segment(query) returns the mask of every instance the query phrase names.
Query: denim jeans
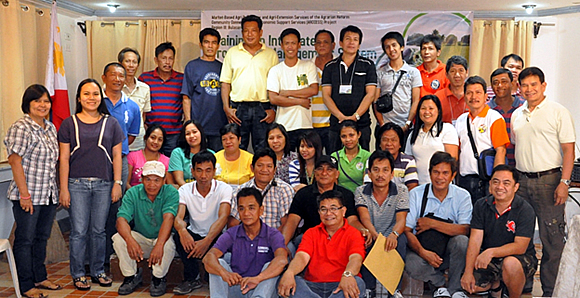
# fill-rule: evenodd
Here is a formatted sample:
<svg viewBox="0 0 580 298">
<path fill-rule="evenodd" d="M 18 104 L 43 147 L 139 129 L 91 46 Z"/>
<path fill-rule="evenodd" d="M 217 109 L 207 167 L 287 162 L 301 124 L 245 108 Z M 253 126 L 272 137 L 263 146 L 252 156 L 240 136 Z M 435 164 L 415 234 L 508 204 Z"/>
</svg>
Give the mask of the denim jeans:
<svg viewBox="0 0 580 298">
<path fill-rule="evenodd" d="M 288 131 L 289 141 L 290 151 L 298 151 L 300 144 L 300 137 L 311 131 L 313 131 L 313 129 L 297 129 L 292 131 Z"/>
<path fill-rule="evenodd" d="M 193 281 L 198 279 L 199 271 L 199 264 L 205 255 L 198 259 L 193 257 L 188 257 L 188 254 L 183 247 L 179 233 L 174 233 L 173 237 L 175 244 L 176 250 L 183 264 L 184 270 L 184 281 Z M 192 237 L 196 242 L 205 238 L 187 229 L 187 231 Z M 219 236 L 214 239 L 214 240 L 210 246 L 211 249 L 219 237 Z"/>
<path fill-rule="evenodd" d="M 345 298 L 344 294 L 342 290 L 334 294 L 333 295 L 333 291 L 339 286 L 339 282 L 329 282 L 325 283 L 321 282 L 311 282 L 306 280 L 299 276 L 295 276 L 296 285 L 295 294 L 289 297 L 304 298 Z M 359 298 L 365 297 L 365 291 L 366 289 L 364 281 L 359 276 L 354 276 L 360 291 Z"/>
<path fill-rule="evenodd" d="M 106 233 L 106 250 L 104 262 L 106 264 L 110 264 L 110 256 L 114 253 L 112 242 L 112 236 L 117 233 L 116 225 L 117 215 L 118 210 L 121 204 L 122 197 L 121 199 L 115 203 L 111 203 L 110 209 L 109 210 L 105 229 Z M 122 188 L 122 194 L 124 195 L 126 188 L 126 183 L 128 179 L 128 163 L 127 156 L 122 157 L 122 179 L 123 183 Z"/>
<path fill-rule="evenodd" d="M 314 130 L 320 137 L 322 146 L 325 150 L 325 155 L 330 155 L 331 152 L 329 150 L 329 127 L 323 127 L 321 128 L 314 128 Z"/>
<path fill-rule="evenodd" d="M 267 115 L 262 105 L 257 103 L 236 103 L 236 115 L 241 121 L 240 129 L 241 139 L 240 148 L 244 150 L 248 150 L 250 135 L 252 140 L 252 147 L 255 153 L 257 149 L 266 147 L 266 135 L 268 124 L 267 122 L 260 122 Z"/>
<path fill-rule="evenodd" d="M 106 242 L 106 236 L 105 229 L 107 218 L 111 203 L 111 191 L 113 182 L 95 178 L 69 178 L 69 189 L 71 201 L 69 211 L 71 223 L 70 246 L 70 263 L 71 275 L 73 279 L 78 277 L 85 276 L 84 262 L 87 245 L 91 245 L 89 263 L 92 277 L 104 272 L 104 265 Z M 90 237 L 88 232 L 90 228 Z"/>
<path fill-rule="evenodd" d="M 178 141 L 180 134 L 178 133 L 176 134 L 167 134 L 163 145 L 161 149 L 160 148 L 160 152 L 168 157 L 170 157 L 172 152 L 177 146 Z"/>
<path fill-rule="evenodd" d="M 50 235 L 53 222 L 56 212 L 56 204 L 44 205 L 33 205 L 34 210 L 33 214 L 24 211 L 21 207 L 19 201 L 12 201 L 13 205 L 13 213 L 16 224 L 16 229 L 14 233 L 14 247 L 13 247 L 21 293 L 26 292 L 35 287 L 34 283 L 42 282 L 47 279 L 47 272 L 44 264 L 46 256 L 46 251 L 47 241 Z"/>
<path fill-rule="evenodd" d="M 473 205 L 480 199 L 488 195 L 489 193 L 489 181 L 480 179 L 478 175 L 467 175 L 465 176 L 457 175 L 457 185 L 465 189 L 470 193 L 472 204 Z"/>
<path fill-rule="evenodd" d="M 208 134 L 207 139 L 207 143 L 208 149 L 210 149 L 214 151 L 215 152 L 217 152 L 223 149 L 223 145 L 221 140 L 221 136 L 209 136 Z"/>
<path fill-rule="evenodd" d="M 210 297 L 221 297 L 236 298 L 240 297 L 247 298 L 267 298 L 278 297 L 276 286 L 279 276 L 274 277 L 260 282 L 256 287 L 245 294 L 241 293 L 240 285 L 229 286 L 219 275 L 209 274 Z M 220 265 L 224 267 L 227 271 L 232 272 L 230 265 L 227 261 L 220 257 L 219 261 Z M 270 263 L 268 262 L 263 266 L 262 271 L 268 267 Z"/>
</svg>

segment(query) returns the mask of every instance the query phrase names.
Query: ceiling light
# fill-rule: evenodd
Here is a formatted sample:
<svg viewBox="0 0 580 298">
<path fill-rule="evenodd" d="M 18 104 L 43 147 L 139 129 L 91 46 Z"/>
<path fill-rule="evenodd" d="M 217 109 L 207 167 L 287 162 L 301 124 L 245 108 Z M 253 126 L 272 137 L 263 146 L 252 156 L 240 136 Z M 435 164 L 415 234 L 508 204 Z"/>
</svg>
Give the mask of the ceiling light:
<svg viewBox="0 0 580 298">
<path fill-rule="evenodd" d="M 108 10 L 109 8 L 110 13 L 114 13 L 120 5 L 116 4 L 107 4 Z"/>
<path fill-rule="evenodd" d="M 532 14 L 534 9 L 537 6 L 534 4 L 525 4 L 527 5 L 522 5 L 522 6 L 525 10 L 527 14 Z"/>
</svg>

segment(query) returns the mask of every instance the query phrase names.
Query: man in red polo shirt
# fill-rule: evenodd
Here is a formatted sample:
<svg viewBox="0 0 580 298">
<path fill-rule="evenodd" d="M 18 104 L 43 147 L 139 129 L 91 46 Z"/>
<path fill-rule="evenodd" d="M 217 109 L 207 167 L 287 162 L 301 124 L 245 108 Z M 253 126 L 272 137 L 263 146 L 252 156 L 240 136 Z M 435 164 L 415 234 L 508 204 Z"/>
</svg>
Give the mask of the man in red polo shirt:
<svg viewBox="0 0 580 298">
<path fill-rule="evenodd" d="M 294 258 L 280 280 L 278 290 L 279 295 L 285 297 L 329 297 L 348 297 L 352 298 L 361 297 L 365 292 L 365 285 L 359 273 L 365 253 L 364 239 L 357 229 L 349 225 L 344 217 L 346 212 L 343 195 L 339 191 L 331 190 L 323 193 L 318 199 L 318 209 L 322 223 L 308 230 L 304 234 L 302 241 Z M 296 275 L 305 270 L 304 278 Z"/>
<path fill-rule="evenodd" d="M 438 97 L 441 103 L 442 113 L 442 121 L 455 125 L 457 118 L 463 113 L 468 111 L 468 107 L 466 104 L 464 97 L 464 85 L 468 75 L 468 62 L 464 57 L 456 55 L 449 58 L 446 65 L 446 74 L 450 82 L 448 87 L 437 91 L 434 95 Z"/>
<path fill-rule="evenodd" d="M 449 84 L 449 79 L 447 78 L 445 68 L 447 67 L 438 59 L 441 54 L 441 44 L 442 42 L 440 36 L 430 34 L 423 37 L 420 43 L 420 52 L 423 62 L 422 64 L 417 67 L 421 75 L 423 85 L 420 90 L 420 97 L 427 95 L 434 94 L 438 91 L 446 88 Z"/>
</svg>

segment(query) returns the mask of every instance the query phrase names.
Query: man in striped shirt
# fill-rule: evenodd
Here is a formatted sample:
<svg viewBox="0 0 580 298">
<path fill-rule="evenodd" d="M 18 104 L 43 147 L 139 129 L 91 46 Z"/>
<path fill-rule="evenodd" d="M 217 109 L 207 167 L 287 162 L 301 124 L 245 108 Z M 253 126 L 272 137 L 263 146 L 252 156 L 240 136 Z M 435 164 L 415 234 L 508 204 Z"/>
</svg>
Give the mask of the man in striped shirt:
<svg viewBox="0 0 580 298">
<path fill-rule="evenodd" d="M 146 114 L 145 125 L 151 125 L 156 123 L 161 125 L 166 131 L 167 135 L 161 151 L 165 155 L 170 156 L 172 151 L 177 145 L 179 134 L 181 130 L 183 113 L 181 89 L 182 89 L 183 73 L 177 72 L 173 68 L 175 53 L 175 49 L 171 42 L 165 42 L 156 47 L 154 60 L 157 65 L 156 69 L 142 74 L 138 79 L 149 85 L 151 92 L 151 111 Z"/>
</svg>

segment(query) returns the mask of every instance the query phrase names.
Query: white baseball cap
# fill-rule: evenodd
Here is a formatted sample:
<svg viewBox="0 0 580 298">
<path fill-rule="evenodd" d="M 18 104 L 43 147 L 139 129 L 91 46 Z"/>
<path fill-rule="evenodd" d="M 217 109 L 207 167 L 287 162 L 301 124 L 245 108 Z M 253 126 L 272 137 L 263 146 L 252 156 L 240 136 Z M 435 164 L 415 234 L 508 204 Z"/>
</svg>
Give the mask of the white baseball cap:
<svg viewBox="0 0 580 298">
<path fill-rule="evenodd" d="M 144 165 L 142 169 L 142 176 L 155 175 L 164 178 L 166 170 L 164 164 L 158 161 L 147 161 Z"/>
</svg>

